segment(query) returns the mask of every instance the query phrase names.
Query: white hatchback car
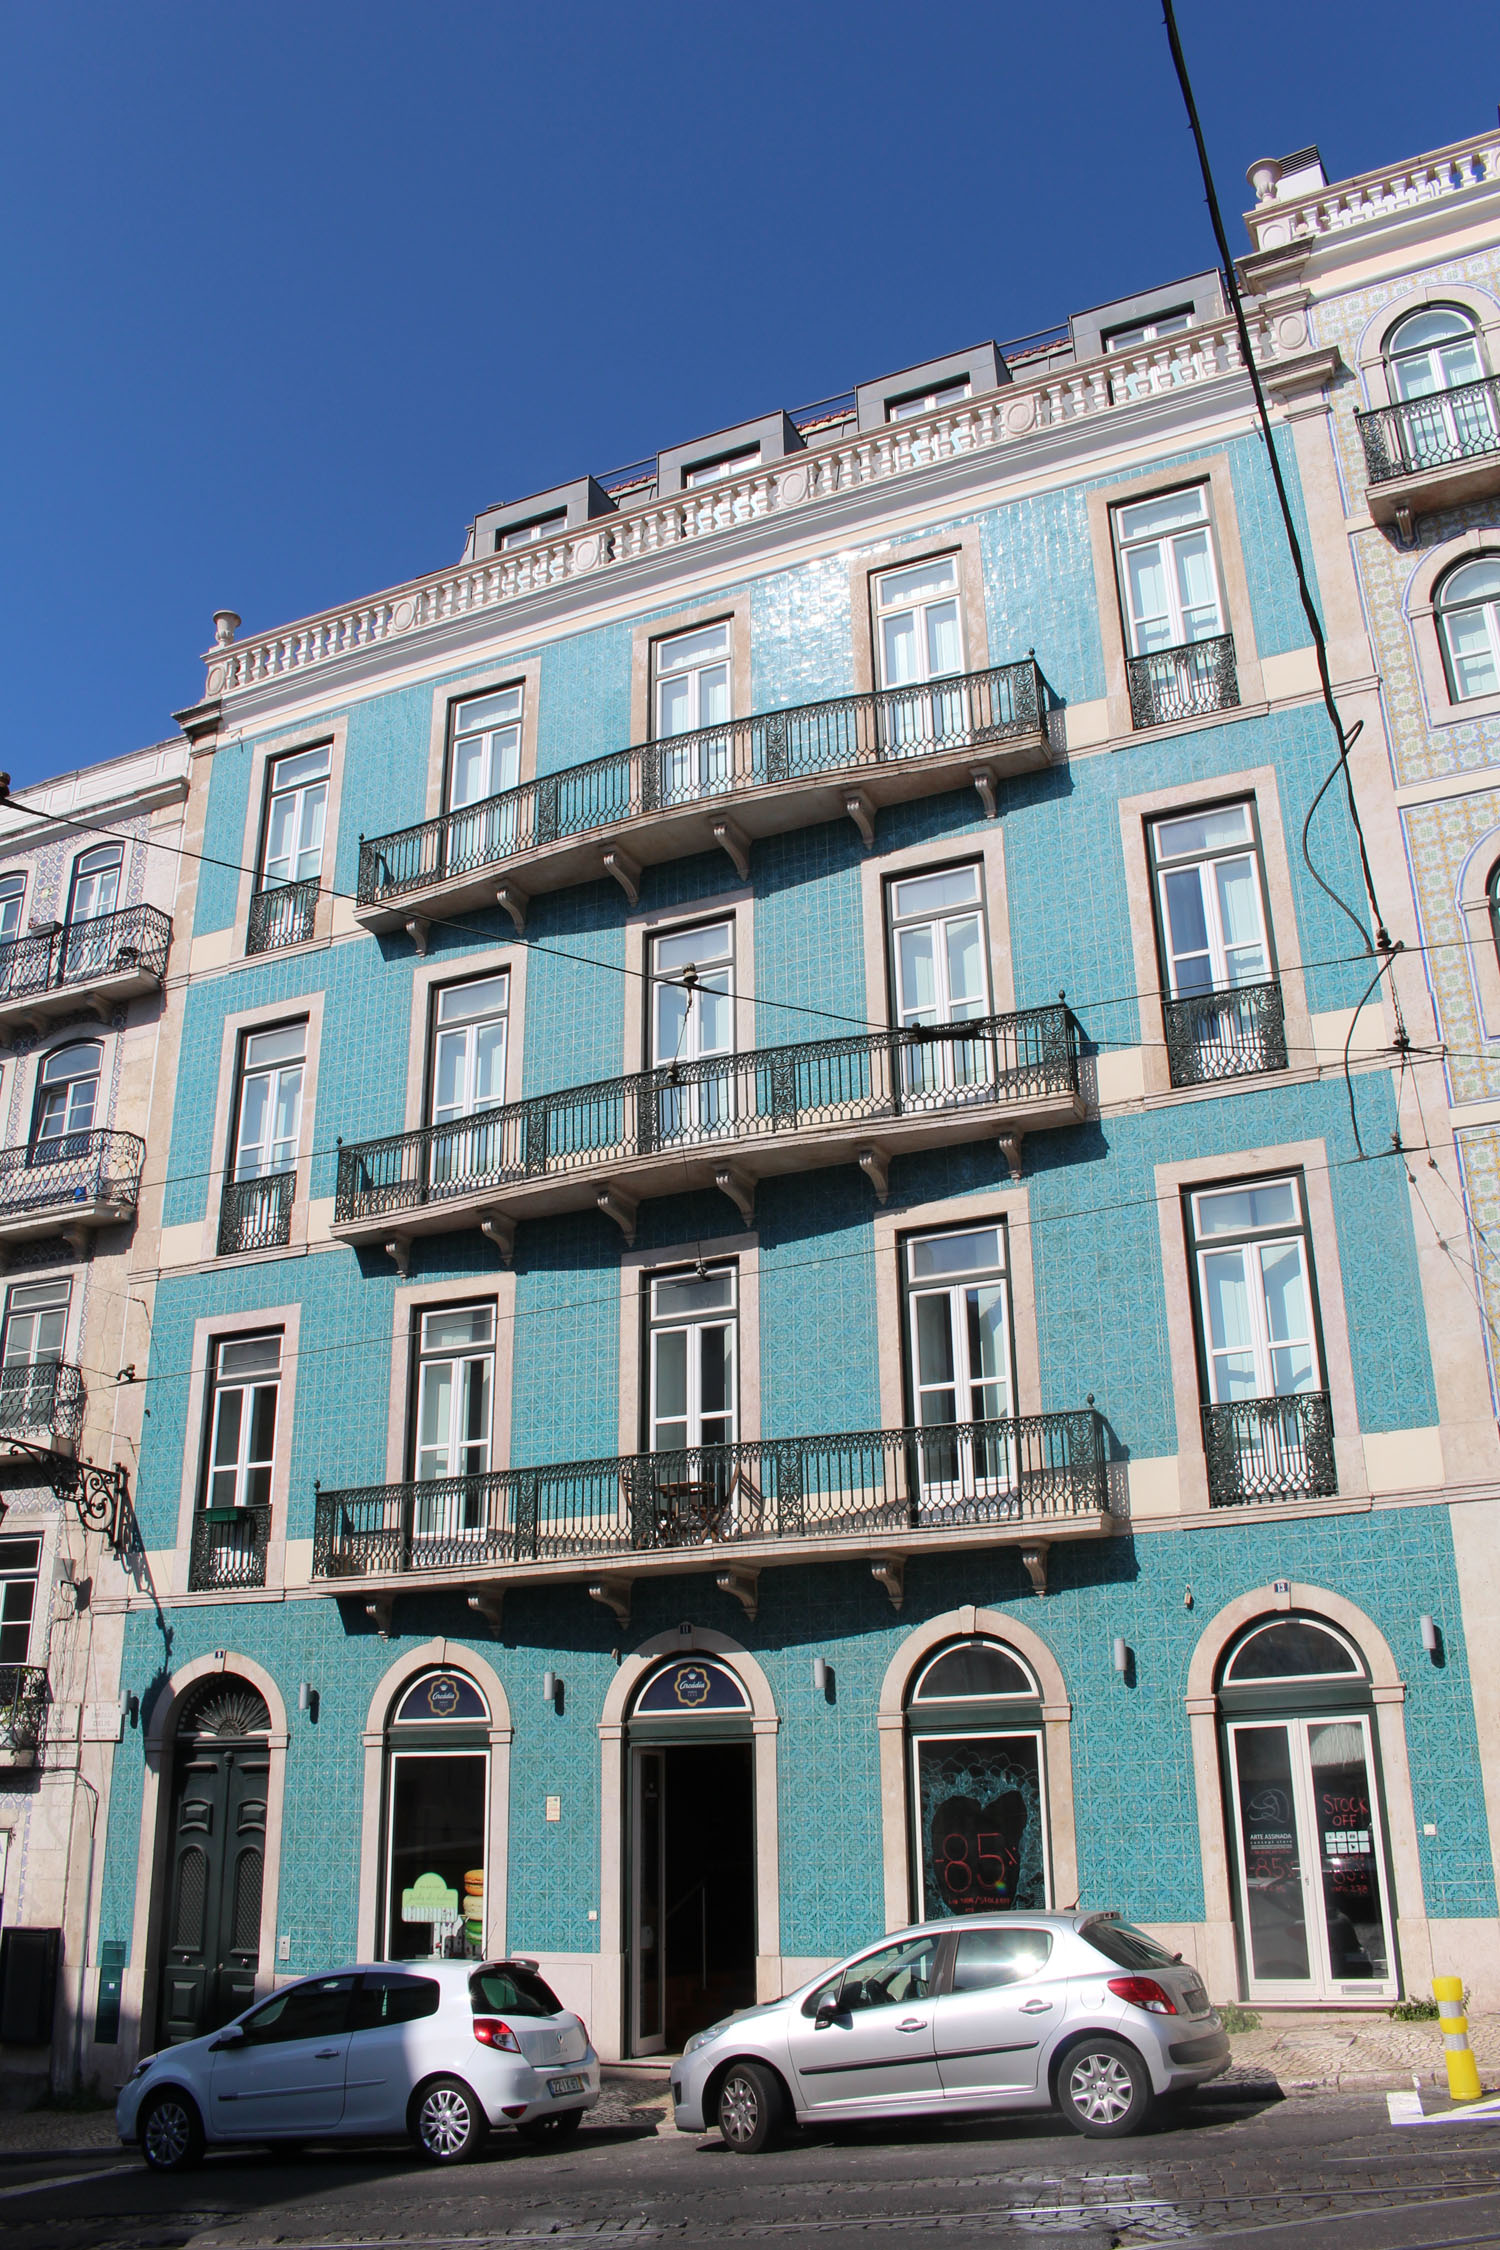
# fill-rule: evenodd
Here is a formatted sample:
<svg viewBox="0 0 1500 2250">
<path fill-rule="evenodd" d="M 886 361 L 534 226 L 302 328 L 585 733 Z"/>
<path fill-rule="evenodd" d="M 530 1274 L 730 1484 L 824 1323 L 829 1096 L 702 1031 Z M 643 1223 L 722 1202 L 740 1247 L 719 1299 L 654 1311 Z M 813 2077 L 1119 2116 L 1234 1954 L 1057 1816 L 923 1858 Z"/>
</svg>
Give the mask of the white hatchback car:
<svg viewBox="0 0 1500 2250">
<path fill-rule="evenodd" d="M 409 2135 L 421 2153 L 435 2162 L 454 2163 L 476 2153 L 490 2127 L 512 2126 L 534 2140 L 568 2138 L 599 2098 L 599 2061 L 581 2019 L 564 2008 L 530 1961 L 474 1962 L 435 1960 L 408 1965 L 370 1964 L 290 1984 L 211 2034 L 163 2050 L 139 2064 L 117 2099 L 116 2120 L 122 2141 L 138 2143 L 148 2164 L 161 2171 L 181 2171 L 199 2162 L 207 2143 L 297 2143 L 327 2138 Z"/>
</svg>

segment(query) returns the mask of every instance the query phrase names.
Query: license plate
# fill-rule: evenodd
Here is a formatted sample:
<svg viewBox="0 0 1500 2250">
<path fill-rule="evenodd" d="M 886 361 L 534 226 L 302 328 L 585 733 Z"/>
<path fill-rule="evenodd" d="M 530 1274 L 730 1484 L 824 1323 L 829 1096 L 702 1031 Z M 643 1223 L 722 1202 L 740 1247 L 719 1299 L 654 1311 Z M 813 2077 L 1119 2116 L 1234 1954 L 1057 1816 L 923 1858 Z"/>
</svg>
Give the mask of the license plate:
<svg viewBox="0 0 1500 2250">
<path fill-rule="evenodd" d="M 567 2075 L 548 2079 L 549 2094 L 555 2097 L 581 2093 L 587 2090 L 587 2082 L 583 2077 L 575 2075 Z"/>
</svg>

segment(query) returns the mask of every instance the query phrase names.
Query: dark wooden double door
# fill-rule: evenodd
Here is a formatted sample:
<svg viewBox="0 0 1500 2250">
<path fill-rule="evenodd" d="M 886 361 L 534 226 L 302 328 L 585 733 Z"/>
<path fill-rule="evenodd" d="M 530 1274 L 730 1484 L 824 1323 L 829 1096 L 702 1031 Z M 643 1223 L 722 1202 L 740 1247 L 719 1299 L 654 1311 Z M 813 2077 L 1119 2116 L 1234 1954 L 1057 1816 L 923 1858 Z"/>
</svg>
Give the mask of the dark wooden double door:
<svg viewBox="0 0 1500 2250">
<path fill-rule="evenodd" d="M 270 1756 L 266 1743 L 249 1739 L 231 1743 L 181 1742 L 173 1773 L 158 2034 L 161 2045 L 174 2044 L 198 2037 L 234 2017 L 254 2000 L 259 1954 Z"/>
</svg>

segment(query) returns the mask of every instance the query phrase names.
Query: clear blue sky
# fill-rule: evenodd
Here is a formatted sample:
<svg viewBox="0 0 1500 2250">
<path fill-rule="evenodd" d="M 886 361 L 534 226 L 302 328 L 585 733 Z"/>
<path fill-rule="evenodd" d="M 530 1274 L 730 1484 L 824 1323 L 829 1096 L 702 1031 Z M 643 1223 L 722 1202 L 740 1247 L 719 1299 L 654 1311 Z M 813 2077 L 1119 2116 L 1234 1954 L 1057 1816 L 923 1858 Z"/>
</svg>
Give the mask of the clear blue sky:
<svg viewBox="0 0 1500 2250">
<path fill-rule="evenodd" d="M 0 161 L 4 194 L 0 622 L 6 765 L 18 782 L 129 750 L 171 732 L 170 711 L 196 699 L 216 606 L 266 627 L 455 561 L 476 510 L 988 337 L 1015 338 L 1096 302 L 1213 264 L 1213 247 L 1155 0 L 796 0 L 546 0 L 90 0 L 11 0 L 0 12 Z M 1500 10 L 1493 0 L 1179 0 L 1180 21 L 1238 250 L 1248 162 L 1317 141 L 1335 178 L 1492 126 L 1500 87 Z"/>
</svg>

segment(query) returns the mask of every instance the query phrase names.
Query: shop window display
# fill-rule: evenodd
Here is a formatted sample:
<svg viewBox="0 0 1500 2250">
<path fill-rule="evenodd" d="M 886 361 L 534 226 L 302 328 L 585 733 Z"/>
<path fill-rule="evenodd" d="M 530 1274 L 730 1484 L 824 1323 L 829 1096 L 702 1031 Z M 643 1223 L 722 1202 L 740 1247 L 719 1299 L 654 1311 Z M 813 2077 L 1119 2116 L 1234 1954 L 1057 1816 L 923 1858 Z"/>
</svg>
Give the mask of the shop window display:
<svg viewBox="0 0 1500 2250">
<path fill-rule="evenodd" d="M 486 1949 L 486 1863 L 489 1785 L 488 1708 L 474 1684 L 460 1673 L 443 1669 L 423 1676 L 404 1692 L 391 1719 L 387 1760 L 386 1959 L 409 1960 L 437 1957 L 482 1958 Z"/>
<path fill-rule="evenodd" d="M 972 1640 L 948 1645 L 928 1662 L 913 1685 L 908 1702 L 917 1912 L 925 1918 L 1047 1907 L 1049 1896 L 1049 1845 L 1039 1689 L 1029 1670 L 1013 1652 L 992 1641 Z"/>
</svg>

